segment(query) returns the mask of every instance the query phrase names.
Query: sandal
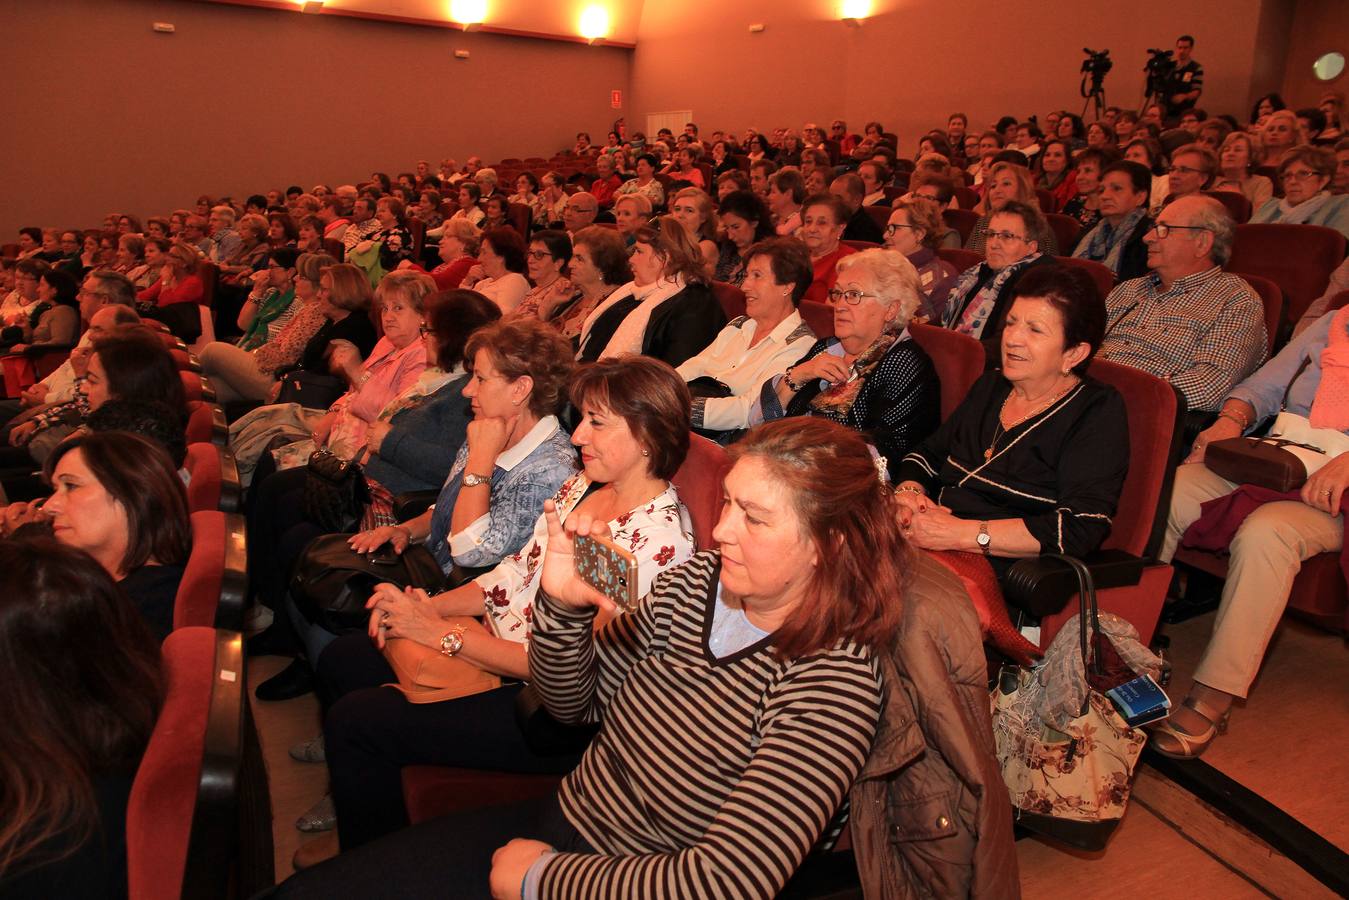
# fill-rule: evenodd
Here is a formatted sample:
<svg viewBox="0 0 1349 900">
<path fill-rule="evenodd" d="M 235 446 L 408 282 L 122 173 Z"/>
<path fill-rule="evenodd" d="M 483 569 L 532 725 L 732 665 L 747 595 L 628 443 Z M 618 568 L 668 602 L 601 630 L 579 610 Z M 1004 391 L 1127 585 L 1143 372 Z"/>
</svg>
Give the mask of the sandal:
<svg viewBox="0 0 1349 900">
<path fill-rule="evenodd" d="M 1170 758 L 1183 760 L 1199 758 L 1218 735 L 1226 733 L 1231 711 L 1230 707 L 1218 716 L 1191 697 L 1187 697 L 1182 705 L 1200 716 L 1208 724 L 1203 732 L 1195 734 L 1180 729 L 1167 718 L 1151 726 L 1151 745 L 1158 752 Z"/>
</svg>

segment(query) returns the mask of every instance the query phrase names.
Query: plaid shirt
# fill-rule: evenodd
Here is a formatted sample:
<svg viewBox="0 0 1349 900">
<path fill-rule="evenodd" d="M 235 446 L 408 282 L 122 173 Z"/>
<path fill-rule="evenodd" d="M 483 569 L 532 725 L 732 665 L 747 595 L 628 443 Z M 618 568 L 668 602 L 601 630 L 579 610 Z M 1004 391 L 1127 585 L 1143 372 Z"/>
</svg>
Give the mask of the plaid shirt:
<svg viewBox="0 0 1349 900">
<path fill-rule="evenodd" d="M 1155 273 L 1120 283 L 1107 297 L 1108 325 L 1099 353 L 1100 357 L 1138 368 L 1171 382 L 1183 394 L 1190 410 L 1216 410 L 1224 397 L 1263 362 L 1268 352 L 1262 301 L 1245 281 L 1216 267 L 1175 280 L 1169 290 L 1162 291 L 1160 277 Z"/>
</svg>

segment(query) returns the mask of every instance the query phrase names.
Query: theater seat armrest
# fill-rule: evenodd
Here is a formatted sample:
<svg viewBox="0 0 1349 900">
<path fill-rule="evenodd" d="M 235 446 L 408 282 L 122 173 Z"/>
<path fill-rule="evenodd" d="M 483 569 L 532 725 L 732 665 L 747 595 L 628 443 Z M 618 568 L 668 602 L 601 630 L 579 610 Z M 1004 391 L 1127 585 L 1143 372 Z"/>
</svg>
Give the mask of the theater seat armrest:
<svg viewBox="0 0 1349 900">
<path fill-rule="evenodd" d="M 67 354 L 74 348 L 75 344 L 56 344 L 46 343 L 42 344 L 34 344 L 26 346 L 21 355 L 33 359 L 39 358 L 47 355 L 60 353 Z"/>
<path fill-rule="evenodd" d="M 1003 581 L 1004 598 L 1009 606 L 1041 618 L 1059 612 L 1078 591 L 1078 580 L 1072 569 L 1060 560 L 1044 557 L 1021 559 L 1011 567 Z M 1145 561 L 1141 558 L 1120 550 L 1101 550 L 1083 557 L 1098 590 L 1136 585 L 1141 579 Z"/>
<path fill-rule="evenodd" d="M 400 493 L 394 497 L 392 503 L 392 512 L 396 521 L 404 522 L 417 517 L 424 513 L 437 499 L 439 492 L 434 490 Z"/>
</svg>

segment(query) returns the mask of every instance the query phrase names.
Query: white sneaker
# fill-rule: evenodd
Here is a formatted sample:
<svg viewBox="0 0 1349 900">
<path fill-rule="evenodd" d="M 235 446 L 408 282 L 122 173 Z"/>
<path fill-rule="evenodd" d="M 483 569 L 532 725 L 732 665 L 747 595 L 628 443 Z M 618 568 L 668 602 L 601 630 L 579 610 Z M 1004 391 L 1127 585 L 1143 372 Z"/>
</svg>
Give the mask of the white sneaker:
<svg viewBox="0 0 1349 900">
<path fill-rule="evenodd" d="M 324 738 L 320 734 L 318 737 L 298 743 L 290 747 L 288 752 L 291 758 L 299 762 L 312 763 L 326 763 Z"/>
</svg>

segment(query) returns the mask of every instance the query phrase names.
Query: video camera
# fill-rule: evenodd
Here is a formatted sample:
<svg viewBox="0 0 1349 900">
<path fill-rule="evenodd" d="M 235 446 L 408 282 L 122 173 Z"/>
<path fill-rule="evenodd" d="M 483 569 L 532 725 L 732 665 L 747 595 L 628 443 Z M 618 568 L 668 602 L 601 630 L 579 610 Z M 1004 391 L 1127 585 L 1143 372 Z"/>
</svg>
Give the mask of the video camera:
<svg viewBox="0 0 1349 900">
<path fill-rule="evenodd" d="M 1084 48 L 1083 52 L 1088 56 L 1082 63 L 1080 71 L 1082 75 L 1081 95 L 1085 98 L 1098 93 L 1102 92 L 1104 79 L 1113 66 L 1113 62 L 1109 59 L 1109 50 L 1095 51 L 1089 48 Z M 1088 87 L 1088 76 L 1090 80 L 1090 91 Z"/>
<path fill-rule="evenodd" d="M 1145 65 L 1144 71 L 1147 75 L 1147 84 L 1146 91 L 1148 95 L 1164 94 L 1169 80 L 1176 69 L 1176 64 L 1171 50 L 1149 48 L 1147 52 L 1151 55 Z"/>
</svg>

